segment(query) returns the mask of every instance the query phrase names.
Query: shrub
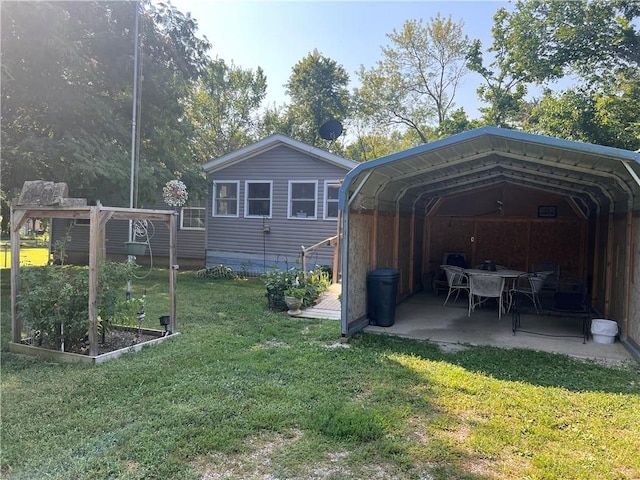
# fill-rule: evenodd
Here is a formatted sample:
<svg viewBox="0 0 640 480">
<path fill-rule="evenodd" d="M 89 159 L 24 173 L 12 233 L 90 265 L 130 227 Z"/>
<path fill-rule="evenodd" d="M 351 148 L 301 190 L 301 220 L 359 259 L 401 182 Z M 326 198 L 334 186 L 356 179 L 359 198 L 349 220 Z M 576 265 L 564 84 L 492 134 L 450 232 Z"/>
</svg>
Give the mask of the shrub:
<svg viewBox="0 0 640 480">
<path fill-rule="evenodd" d="M 280 311 L 288 309 L 284 300 L 285 292 L 295 290 L 298 296 L 302 291 L 304 292 L 303 301 L 303 307 L 310 307 L 318 296 L 328 288 L 329 282 L 329 274 L 320 267 L 316 267 L 305 275 L 296 261 L 296 265 L 286 270 L 281 270 L 274 266 L 270 271 L 263 275 L 263 279 L 267 291 L 266 296 L 268 300 L 269 307 L 273 310 Z"/>
<path fill-rule="evenodd" d="M 237 278 L 237 275 L 232 268 L 222 265 L 218 265 L 211 267 L 202 269 L 197 271 L 196 275 L 201 278 L 214 279 L 233 279 Z"/>
<path fill-rule="evenodd" d="M 32 333 L 34 342 L 39 345 L 58 349 L 64 343 L 66 350 L 83 342 L 87 334 L 89 326 L 88 298 L 89 294 L 89 269 L 49 265 L 42 267 L 28 267 L 21 269 L 21 280 L 22 286 L 18 302 L 19 315 L 25 320 L 25 325 Z M 122 286 L 131 278 L 136 265 L 127 263 L 107 262 L 99 268 L 98 283 L 98 310 L 100 329 L 103 334 L 108 328 L 110 320 L 123 317 L 123 312 L 131 308 L 131 302 L 127 302 L 123 297 Z"/>
</svg>

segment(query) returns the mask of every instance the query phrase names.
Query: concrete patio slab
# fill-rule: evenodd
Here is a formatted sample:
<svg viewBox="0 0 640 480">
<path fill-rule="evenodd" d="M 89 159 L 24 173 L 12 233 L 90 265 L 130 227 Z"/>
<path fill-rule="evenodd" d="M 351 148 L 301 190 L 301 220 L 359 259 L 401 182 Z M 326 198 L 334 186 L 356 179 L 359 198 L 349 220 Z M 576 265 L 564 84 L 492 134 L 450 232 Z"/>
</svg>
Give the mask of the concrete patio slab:
<svg viewBox="0 0 640 480">
<path fill-rule="evenodd" d="M 395 324 L 389 327 L 369 325 L 363 330 L 368 333 L 385 334 L 428 341 L 438 344 L 446 351 L 456 351 L 471 345 L 483 345 L 504 348 L 522 348 L 545 352 L 563 354 L 576 358 L 596 360 L 608 364 L 622 364 L 636 361 L 635 357 L 618 341 L 612 344 L 595 343 L 591 338 L 584 345 L 581 331 L 582 319 L 530 314 L 521 316 L 520 329 L 513 335 L 511 313 L 503 314 L 502 318 L 498 318 L 497 306 L 477 308 L 469 317 L 467 298 L 462 296 L 456 301 L 450 300 L 447 306 L 442 306 L 445 296 L 422 292 L 411 297 L 397 306 Z M 339 285 L 332 285 L 317 305 L 304 310 L 299 317 L 340 320 Z"/>
<path fill-rule="evenodd" d="M 364 332 L 389 334 L 410 338 L 427 340 L 439 344 L 445 349 L 460 349 L 467 345 L 485 345 L 506 348 L 523 348 L 546 352 L 563 354 L 578 358 L 595 360 L 611 363 L 635 362 L 633 355 L 618 341 L 612 344 L 595 343 L 591 338 L 585 345 L 581 333 L 582 319 L 542 315 L 522 315 L 520 328 L 514 336 L 512 331 L 511 314 L 504 314 L 499 320 L 496 306 L 477 309 L 468 316 L 468 304 L 466 298 L 460 298 L 456 303 L 451 301 L 443 308 L 444 295 L 436 296 L 429 293 L 419 293 L 399 305 L 396 310 L 396 321 L 392 327 L 367 326 Z"/>
</svg>

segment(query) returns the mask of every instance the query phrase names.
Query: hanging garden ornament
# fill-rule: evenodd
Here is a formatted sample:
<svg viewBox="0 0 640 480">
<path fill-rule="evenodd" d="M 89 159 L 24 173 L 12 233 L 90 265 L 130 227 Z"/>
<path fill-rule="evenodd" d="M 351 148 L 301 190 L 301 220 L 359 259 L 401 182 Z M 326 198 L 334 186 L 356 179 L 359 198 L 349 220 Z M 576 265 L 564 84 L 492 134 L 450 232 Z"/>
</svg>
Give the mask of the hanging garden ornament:
<svg viewBox="0 0 640 480">
<path fill-rule="evenodd" d="M 163 198 L 165 203 L 170 206 L 178 208 L 183 206 L 186 202 L 188 198 L 188 194 L 186 185 L 182 181 L 178 180 L 172 180 L 167 182 L 163 189 Z"/>
</svg>

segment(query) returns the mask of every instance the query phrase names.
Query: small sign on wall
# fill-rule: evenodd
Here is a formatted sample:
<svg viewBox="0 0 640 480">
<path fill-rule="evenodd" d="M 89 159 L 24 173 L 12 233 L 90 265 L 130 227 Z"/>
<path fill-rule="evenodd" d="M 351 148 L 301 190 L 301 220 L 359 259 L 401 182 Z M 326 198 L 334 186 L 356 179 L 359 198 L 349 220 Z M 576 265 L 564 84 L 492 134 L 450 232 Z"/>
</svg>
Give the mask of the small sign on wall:
<svg viewBox="0 0 640 480">
<path fill-rule="evenodd" d="M 538 209 L 538 217 L 543 218 L 556 218 L 557 216 L 557 207 L 555 206 L 539 206 Z"/>
</svg>

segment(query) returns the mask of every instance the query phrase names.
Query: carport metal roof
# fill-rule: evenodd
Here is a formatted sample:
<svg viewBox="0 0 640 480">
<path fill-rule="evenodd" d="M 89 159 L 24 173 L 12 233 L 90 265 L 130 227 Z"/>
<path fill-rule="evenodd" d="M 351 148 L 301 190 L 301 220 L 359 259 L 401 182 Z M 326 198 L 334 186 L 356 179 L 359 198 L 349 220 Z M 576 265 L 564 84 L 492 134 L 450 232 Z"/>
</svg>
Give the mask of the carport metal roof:
<svg viewBox="0 0 640 480">
<path fill-rule="evenodd" d="M 504 183 L 545 190 L 573 198 L 586 216 L 598 211 L 619 213 L 640 209 L 640 154 L 630 151 L 565 140 L 493 127 L 483 127 L 361 164 L 348 173 L 340 191 L 339 206 L 343 211 L 348 207 L 375 209 L 384 204 L 408 208 L 421 203 L 428 210 L 437 199 L 448 195 Z"/>
</svg>

